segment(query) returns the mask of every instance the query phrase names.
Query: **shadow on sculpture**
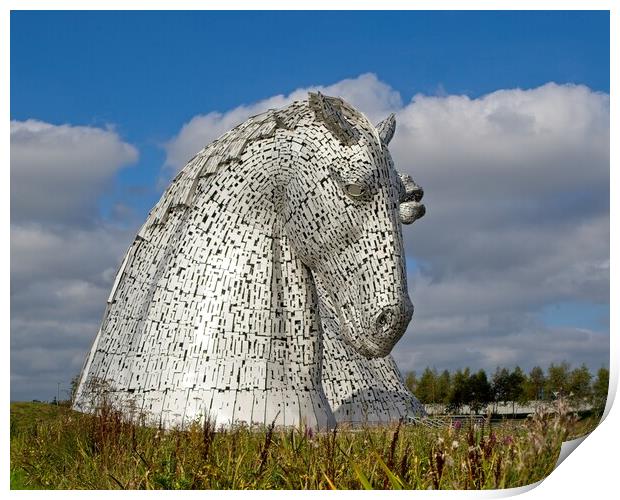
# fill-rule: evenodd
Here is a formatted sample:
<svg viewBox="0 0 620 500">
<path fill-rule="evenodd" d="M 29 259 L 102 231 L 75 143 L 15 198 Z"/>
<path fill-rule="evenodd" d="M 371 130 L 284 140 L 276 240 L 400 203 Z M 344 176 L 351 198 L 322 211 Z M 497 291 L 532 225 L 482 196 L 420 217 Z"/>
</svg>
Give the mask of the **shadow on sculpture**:
<svg viewBox="0 0 620 500">
<path fill-rule="evenodd" d="M 84 366 L 73 407 L 84 412 L 95 411 L 89 388 L 92 380 L 108 383 L 107 401 L 121 408 L 130 401 L 150 425 L 180 426 L 208 414 L 217 426 L 238 422 L 284 426 L 304 424 L 316 428 L 330 428 L 338 422 L 357 422 L 349 416 L 363 413 L 367 421 L 388 423 L 410 415 L 423 415 L 423 408 L 405 387 L 390 352 L 405 331 L 414 311 L 408 294 L 401 226 L 424 216 L 423 191 L 407 175 L 397 174 L 387 147 L 396 129 L 393 114 L 375 127 L 364 116 L 341 99 L 310 93 L 308 99 L 250 118 L 201 150 L 177 175 L 150 213 L 124 258 L 109 296 L 102 324 Z"/>
</svg>

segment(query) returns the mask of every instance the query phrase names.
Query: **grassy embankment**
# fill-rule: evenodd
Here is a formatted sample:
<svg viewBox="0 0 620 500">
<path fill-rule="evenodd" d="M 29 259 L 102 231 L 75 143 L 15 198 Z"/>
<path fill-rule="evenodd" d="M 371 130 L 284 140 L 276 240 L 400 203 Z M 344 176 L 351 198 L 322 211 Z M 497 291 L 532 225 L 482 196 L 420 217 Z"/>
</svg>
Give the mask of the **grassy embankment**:
<svg viewBox="0 0 620 500">
<path fill-rule="evenodd" d="M 137 425 L 124 419 L 116 412 L 106 408 L 97 416 L 75 413 L 67 407 L 38 403 L 11 403 L 11 489 L 86 489 L 368 489 L 372 488 L 467 489 L 516 487 L 536 482 L 550 473 L 557 459 L 562 441 L 587 433 L 597 425 L 595 417 L 580 420 L 559 406 L 555 415 L 538 414 L 518 423 L 509 421 L 497 426 L 464 423 L 459 429 L 449 424 L 441 429 L 410 425 L 397 425 L 353 431 L 342 428 L 330 433 L 315 433 L 307 429 L 250 429 L 243 427 L 217 433 L 210 425 L 193 424 L 188 430 L 165 432 Z"/>
</svg>

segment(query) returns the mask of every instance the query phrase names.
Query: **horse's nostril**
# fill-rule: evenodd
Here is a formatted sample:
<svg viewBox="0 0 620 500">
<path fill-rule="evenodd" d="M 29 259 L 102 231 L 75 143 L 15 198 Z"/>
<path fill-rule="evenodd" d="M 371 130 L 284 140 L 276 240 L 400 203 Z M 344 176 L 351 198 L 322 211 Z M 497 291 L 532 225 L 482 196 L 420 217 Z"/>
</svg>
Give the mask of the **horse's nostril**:
<svg viewBox="0 0 620 500">
<path fill-rule="evenodd" d="M 377 324 L 379 327 L 383 327 L 386 324 L 387 320 L 387 315 L 383 312 L 382 312 L 377 319 Z"/>
<path fill-rule="evenodd" d="M 381 332 L 385 332 L 391 328 L 394 321 L 394 315 L 390 308 L 385 308 L 379 314 L 376 318 L 375 324 L 378 331 Z"/>
</svg>

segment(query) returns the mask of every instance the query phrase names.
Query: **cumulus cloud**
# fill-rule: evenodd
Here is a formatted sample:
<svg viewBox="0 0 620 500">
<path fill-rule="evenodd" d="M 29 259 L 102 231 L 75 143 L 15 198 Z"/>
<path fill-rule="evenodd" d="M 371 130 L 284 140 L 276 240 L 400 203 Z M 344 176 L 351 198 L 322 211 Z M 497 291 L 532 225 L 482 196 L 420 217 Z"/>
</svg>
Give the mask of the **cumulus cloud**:
<svg viewBox="0 0 620 500">
<path fill-rule="evenodd" d="M 56 392 L 56 382 L 62 382 L 64 389 L 68 389 L 68 382 L 79 372 L 99 326 L 105 305 L 120 259 L 130 242 L 132 231 L 111 227 L 55 231 L 40 227 L 13 226 L 12 230 L 11 249 L 12 262 L 11 277 L 11 363 L 12 397 L 16 399 L 51 398 Z"/>
<path fill-rule="evenodd" d="M 129 243 L 134 229 L 131 223 L 119 227 L 101 219 L 97 205 L 101 197 L 113 183 L 117 171 L 137 161 L 138 153 L 135 147 L 123 141 L 113 129 L 50 124 L 35 120 L 11 121 L 11 363 L 12 397 L 19 399 L 49 397 L 56 392 L 56 383 L 61 381 L 67 390 L 70 378 L 78 373 L 99 325 L 109 290 L 121 257 Z"/>
<path fill-rule="evenodd" d="M 11 221 L 17 223 L 30 220 L 72 224 L 89 222 L 96 216 L 98 197 L 111 182 L 118 170 L 136 161 L 139 156 L 136 148 L 122 141 L 115 131 L 85 126 L 55 125 L 35 120 L 11 121 Z"/>
<path fill-rule="evenodd" d="M 390 148 L 400 168 L 412 174 L 425 189 L 426 217 L 404 231 L 408 253 L 419 265 L 410 277 L 410 292 L 418 309 L 408 333 L 397 347 L 401 368 L 414 369 L 429 365 L 454 368 L 468 363 L 489 369 L 495 364 L 543 365 L 565 359 L 576 364 L 586 362 L 595 368 L 608 361 L 609 343 L 608 332 L 548 327 L 536 320 L 545 306 L 564 301 L 586 304 L 609 302 L 609 96 L 581 86 L 549 84 L 530 90 L 502 90 L 474 99 L 464 96 L 417 96 L 397 113 L 398 131 Z"/>
</svg>

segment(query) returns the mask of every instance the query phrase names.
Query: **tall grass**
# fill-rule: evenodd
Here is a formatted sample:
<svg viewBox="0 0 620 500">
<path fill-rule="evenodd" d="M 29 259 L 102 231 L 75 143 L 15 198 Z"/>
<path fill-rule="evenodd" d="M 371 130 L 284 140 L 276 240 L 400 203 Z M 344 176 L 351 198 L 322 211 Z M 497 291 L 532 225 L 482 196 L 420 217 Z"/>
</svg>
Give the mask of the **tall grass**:
<svg viewBox="0 0 620 500">
<path fill-rule="evenodd" d="M 273 425 L 263 428 L 240 426 L 227 430 L 217 429 L 209 422 L 196 422 L 186 429 L 165 431 L 142 426 L 108 406 L 101 407 L 96 415 L 84 415 L 59 406 L 54 412 L 44 405 L 12 407 L 11 432 L 11 468 L 12 488 L 101 489 L 430 489 L 461 489 L 504 488 L 526 485 L 544 478 L 554 467 L 562 443 L 575 427 L 576 420 L 560 403 L 553 414 L 538 413 L 518 424 L 509 422 L 492 427 L 489 421 L 450 425 L 437 429 L 401 423 L 390 426 L 355 429 L 339 428 L 329 432 L 318 433 L 309 428 L 277 429 Z M 41 419 L 29 413 L 39 413 L 43 408 L 48 412 Z"/>
</svg>

